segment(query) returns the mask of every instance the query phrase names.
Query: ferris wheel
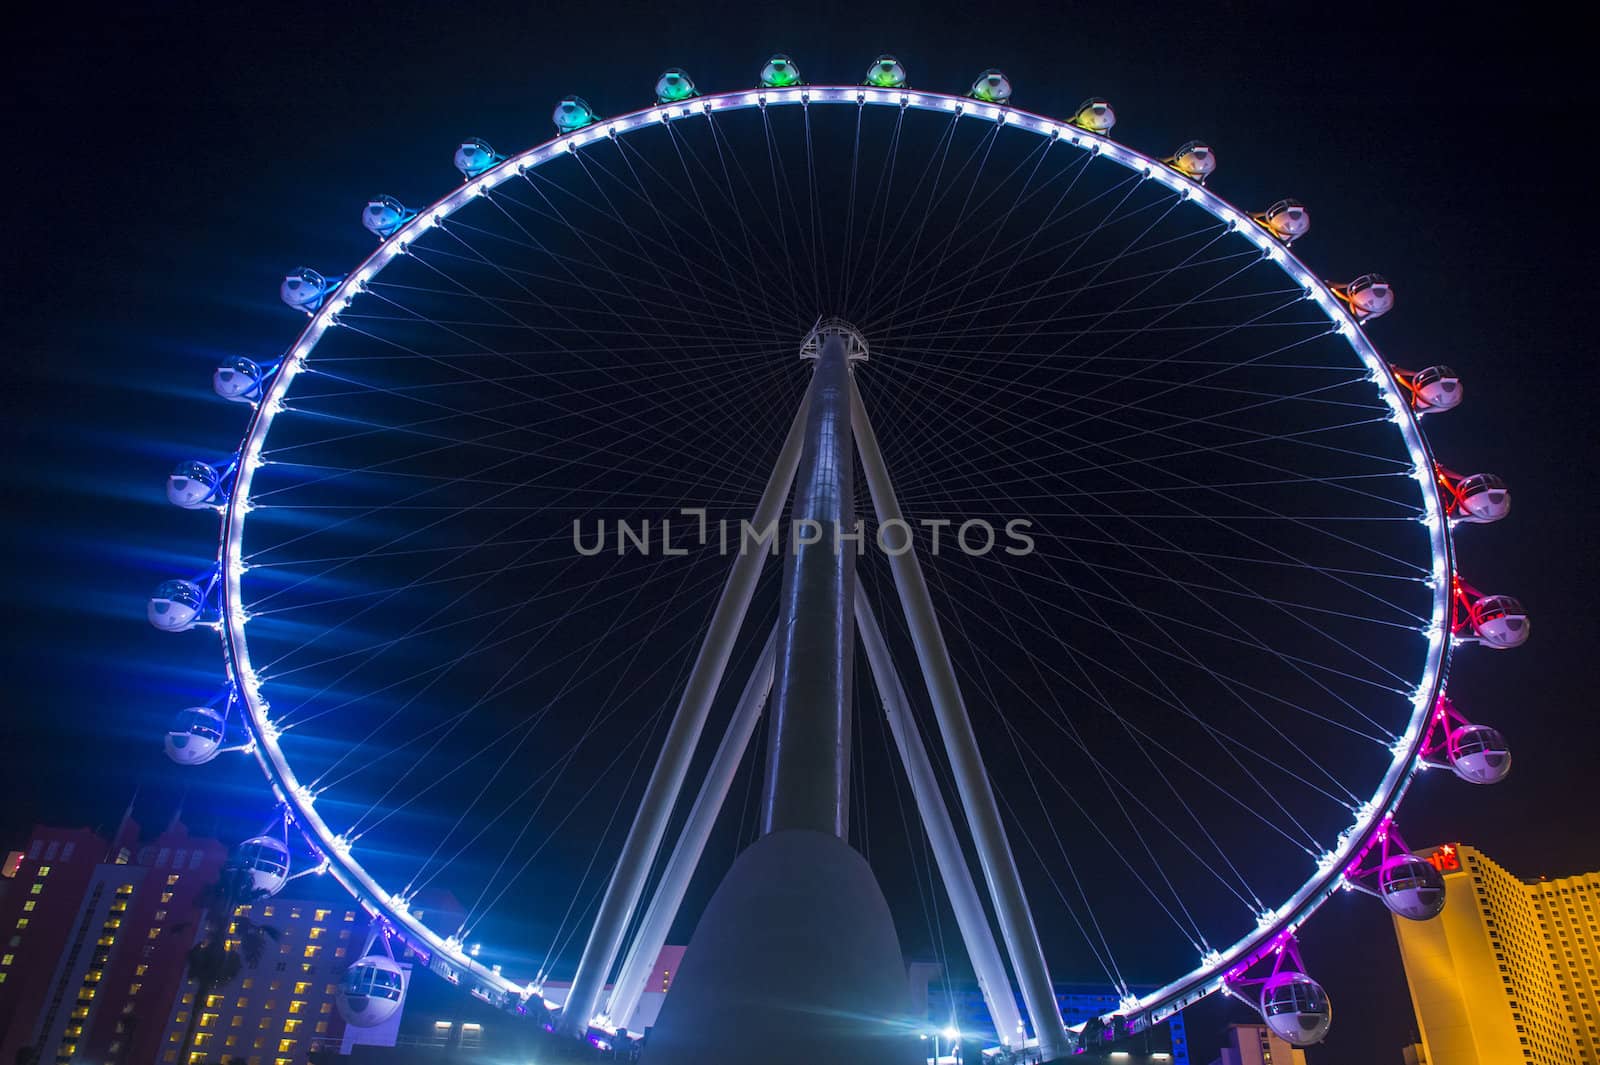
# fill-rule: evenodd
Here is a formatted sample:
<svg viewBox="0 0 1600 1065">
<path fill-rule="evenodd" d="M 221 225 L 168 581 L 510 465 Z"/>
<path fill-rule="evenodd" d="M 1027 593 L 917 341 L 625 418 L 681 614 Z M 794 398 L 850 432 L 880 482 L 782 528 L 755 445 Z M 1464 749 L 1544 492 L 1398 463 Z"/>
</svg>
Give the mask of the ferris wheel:
<svg viewBox="0 0 1600 1065">
<path fill-rule="evenodd" d="M 762 714 L 782 660 L 778 519 L 820 488 L 796 473 L 816 396 L 832 379 L 861 473 L 832 486 L 863 519 L 845 548 L 860 655 L 814 665 L 857 694 L 837 780 L 838 834 L 875 862 L 910 863 L 933 940 L 965 950 L 1004 1048 L 1051 1058 L 1138 1032 L 1217 991 L 1247 997 L 1277 1034 L 1300 1046 L 1327 1034 L 1330 1000 L 1302 960 L 1294 932 L 1336 890 L 1365 890 L 1406 919 L 1437 915 L 1444 882 L 1398 835 L 1394 813 L 1413 776 L 1430 766 L 1485 785 L 1509 772 L 1507 742 L 1445 696 L 1451 654 L 1518 647 L 1531 631 L 1522 604 L 1457 577 L 1453 535 L 1507 516 L 1511 495 L 1497 476 L 1451 472 L 1433 458 L 1421 420 L 1459 405 L 1464 389 L 1451 368 L 1391 366 L 1368 336 L 1396 293 L 1379 274 L 1328 283 L 1297 257 L 1312 216 L 1291 198 L 1251 213 L 1212 190 L 1218 155 L 1203 141 L 1149 156 L 1111 139 L 1118 115 L 1102 98 L 1059 120 L 1015 108 L 1006 75 L 989 69 L 962 96 L 911 88 L 901 63 L 881 56 L 858 85 L 807 85 L 792 58 L 774 56 L 752 89 L 702 95 L 681 69 L 660 76 L 653 105 L 609 119 L 573 95 L 554 109 L 555 138 L 511 156 L 470 137 L 453 154 L 463 183 L 423 209 L 380 195 L 360 212 L 378 246 L 348 273 L 292 270 L 279 295 L 310 320 L 281 357 L 223 360 L 213 387 L 250 410 L 241 445 L 227 457 L 185 460 L 166 481 L 171 503 L 221 515 L 216 563 L 156 590 L 147 617 L 165 632 L 209 627 L 221 637 L 225 679 L 215 700 L 180 712 L 165 741 L 181 765 L 249 752 L 279 805 L 273 825 L 235 855 L 267 892 L 310 872 L 333 875 L 373 917 L 374 941 L 344 977 L 341 1003 L 351 1024 L 379 1024 L 398 1010 L 405 987 L 390 939 L 478 997 L 580 1035 L 625 1033 L 711 839 L 746 840 L 776 728 Z M 1068 1030 L 1049 989 L 1066 974 L 1116 992 L 1120 1008 Z M 445 924 L 415 904 L 426 888 L 447 888 L 463 905 Z"/>
</svg>

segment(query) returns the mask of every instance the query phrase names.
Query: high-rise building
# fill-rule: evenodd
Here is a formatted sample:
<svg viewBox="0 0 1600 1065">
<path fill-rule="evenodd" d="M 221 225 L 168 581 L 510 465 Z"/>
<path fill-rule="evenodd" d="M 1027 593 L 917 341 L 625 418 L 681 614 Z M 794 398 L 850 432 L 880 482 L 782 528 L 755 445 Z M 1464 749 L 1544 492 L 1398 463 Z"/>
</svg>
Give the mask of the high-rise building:
<svg viewBox="0 0 1600 1065">
<path fill-rule="evenodd" d="M 0 954 L 0 1061 L 10 1061 L 22 1047 L 33 1047 L 44 1065 L 90 1062 L 119 1065 L 154 1061 L 159 1030 L 139 1021 L 169 1006 L 181 980 L 186 952 L 193 939 L 199 894 L 216 879 L 227 852 L 216 840 L 193 839 L 176 819 L 159 837 L 141 846 L 137 825 L 126 815 L 110 842 L 90 830 L 36 827 L 0 912 L 0 931 L 7 945 Z"/>
<path fill-rule="evenodd" d="M 237 908 L 228 933 L 240 935 L 240 920 L 248 918 L 275 931 L 277 939 L 263 938 L 264 951 L 253 965 L 246 964 L 237 979 L 196 1001 L 199 990 L 193 980 L 184 981 L 181 994 L 163 1015 L 159 1055 L 145 1060 L 166 1065 L 178 1062 L 192 1019 L 194 1035 L 185 1064 L 220 1060 L 238 1065 L 304 1065 L 313 1050 L 338 1051 L 346 1028 L 336 1009 L 335 994 L 339 976 L 362 953 L 368 928 L 367 916 L 346 898 L 341 902 L 277 897 Z"/>
<path fill-rule="evenodd" d="M 1212 1065 L 1305 1065 L 1307 1059 L 1304 1052 L 1274 1034 L 1263 1024 L 1233 1024 L 1226 1029 L 1224 1045 Z"/>
<path fill-rule="evenodd" d="M 1595 972 L 1600 946 L 1600 872 L 1553 879 L 1521 880 L 1473 847 L 1448 843 L 1423 853 L 1444 876 L 1447 906 L 1436 920 L 1419 922 L 1394 919 L 1426 1061 L 1451 1065 L 1590 1065 L 1600 1061 L 1600 985 Z"/>
</svg>

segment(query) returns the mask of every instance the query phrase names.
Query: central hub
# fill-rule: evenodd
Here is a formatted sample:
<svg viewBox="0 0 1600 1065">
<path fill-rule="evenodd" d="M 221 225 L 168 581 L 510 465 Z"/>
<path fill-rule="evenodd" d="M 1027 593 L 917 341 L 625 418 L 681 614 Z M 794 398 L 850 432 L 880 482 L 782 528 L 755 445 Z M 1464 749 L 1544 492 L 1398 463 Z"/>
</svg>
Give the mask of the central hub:
<svg viewBox="0 0 1600 1065">
<path fill-rule="evenodd" d="M 832 335 L 844 338 L 848 363 L 868 361 L 869 353 L 867 342 L 858 329 L 846 320 L 838 317 L 820 318 L 802 342 L 799 358 L 813 360 L 819 359 L 824 340 Z"/>
</svg>

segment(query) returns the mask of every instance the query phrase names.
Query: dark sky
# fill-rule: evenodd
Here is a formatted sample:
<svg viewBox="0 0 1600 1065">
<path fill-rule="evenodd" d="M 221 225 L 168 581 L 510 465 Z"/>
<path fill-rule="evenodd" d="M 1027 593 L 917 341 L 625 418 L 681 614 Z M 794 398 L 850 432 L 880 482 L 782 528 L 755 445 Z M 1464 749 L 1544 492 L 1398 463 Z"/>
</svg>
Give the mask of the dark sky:
<svg viewBox="0 0 1600 1065">
<path fill-rule="evenodd" d="M 95 822 L 111 817 L 137 782 L 169 799 L 183 786 L 153 744 L 176 683 L 145 663 L 140 599 L 186 552 L 161 540 L 172 525 L 151 506 L 163 471 L 192 448 L 218 448 L 213 421 L 192 421 L 214 353 L 280 346 L 288 328 L 273 291 L 286 266 L 351 263 L 371 245 L 353 219 L 361 198 L 380 189 L 420 203 L 449 187 L 448 145 L 469 132 L 513 150 L 546 138 L 553 100 L 580 91 L 604 114 L 638 107 L 660 68 L 682 65 L 706 88 L 743 86 L 771 51 L 790 52 L 814 81 L 853 80 L 875 53 L 895 51 L 921 87 L 959 89 L 985 66 L 1005 68 L 1024 107 L 1059 115 L 1094 93 L 1117 104 L 1118 138 L 1152 153 L 1202 135 L 1220 150 L 1219 192 L 1247 206 L 1294 194 L 1327 219 L 1297 251 L 1330 278 L 1379 269 L 1397 285 L 1401 305 L 1376 337 L 1389 357 L 1412 366 L 1448 360 L 1467 380 L 1466 408 L 1427 424 L 1436 452 L 1455 469 L 1499 471 L 1514 487 L 1517 511 L 1505 525 L 1463 536 L 1460 569 L 1478 587 L 1519 594 L 1534 615 L 1535 637 L 1520 652 L 1460 656 L 1452 691 L 1513 739 L 1518 769 L 1499 789 L 1474 789 L 1432 776 L 1414 791 L 1403 820 L 1412 843 L 1463 839 L 1525 876 L 1600 868 L 1590 661 L 1595 647 L 1591 395 L 1596 376 L 1589 318 L 1594 226 L 1582 157 L 1593 104 L 1583 40 L 1548 21 L 1514 17 L 1421 20 L 1387 5 L 1110 5 L 862 5 L 825 1 L 789 6 L 426 5 L 259 7 L 171 4 L 144 15 L 37 9 L 8 33 L 10 141 L 4 409 L 8 612 L 4 832 L 11 839 L 33 820 Z M 1412 1024 L 1387 915 L 1371 901 L 1347 896 L 1330 903 L 1305 935 L 1305 954 L 1339 1004 L 1336 1038 L 1310 1056 L 1319 1065 L 1395 1060 Z M 1207 1007 L 1194 1034 L 1203 1048 L 1213 1019 L 1249 1019 L 1238 1007 Z"/>
</svg>

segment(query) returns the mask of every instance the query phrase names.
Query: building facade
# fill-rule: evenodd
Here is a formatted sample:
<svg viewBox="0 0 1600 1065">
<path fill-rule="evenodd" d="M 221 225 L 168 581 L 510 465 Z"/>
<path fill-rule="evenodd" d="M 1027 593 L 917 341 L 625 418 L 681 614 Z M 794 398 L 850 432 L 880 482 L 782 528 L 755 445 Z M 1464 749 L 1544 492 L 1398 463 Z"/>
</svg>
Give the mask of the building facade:
<svg viewBox="0 0 1600 1065">
<path fill-rule="evenodd" d="M 1600 951 L 1600 872 L 1554 879 L 1523 880 L 1507 871 L 1476 848 L 1448 843 L 1423 853 L 1444 876 L 1447 905 L 1438 919 L 1421 923 L 1394 919 L 1426 1061 L 1454 1065 L 1592 1065 L 1600 1060 L 1600 985 L 1596 978 L 1596 956 Z"/>
<path fill-rule="evenodd" d="M 1233 1024 L 1226 1029 L 1223 1048 L 1211 1065 L 1306 1065 L 1306 1053 L 1274 1034 L 1263 1024 Z"/>
<path fill-rule="evenodd" d="M 21 1048 L 33 1047 L 41 1064 L 131 1065 L 155 1060 L 160 1026 L 148 1018 L 164 1013 L 177 993 L 198 916 L 197 900 L 221 869 L 227 850 L 215 840 L 194 839 L 176 819 L 157 839 L 140 844 L 138 826 L 126 816 L 110 841 L 87 829 L 36 828 L 0 911 L 7 944 L 0 958 L 0 1061 L 10 1061 Z"/>
<path fill-rule="evenodd" d="M 182 1057 L 185 1036 L 193 1021 L 193 1040 L 185 1063 L 220 1062 L 230 1065 L 304 1065 L 314 1051 L 338 1052 L 346 1030 L 336 1008 L 335 994 L 342 971 L 361 954 L 368 928 L 366 915 L 350 902 L 277 897 L 237 908 L 229 932 L 238 933 L 238 918 L 247 917 L 276 931 L 277 939 L 266 938 L 264 951 L 254 965 L 246 965 L 236 980 L 201 998 L 194 981 L 184 980 L 181 993 L 161 1017 L 160 1054 L 147 1060 L 172 1065 Z"/>
</svg>

